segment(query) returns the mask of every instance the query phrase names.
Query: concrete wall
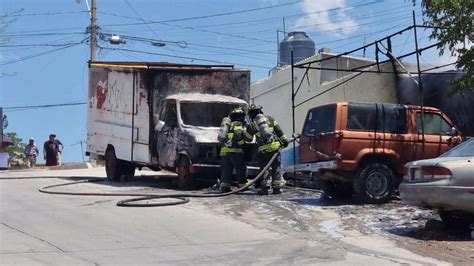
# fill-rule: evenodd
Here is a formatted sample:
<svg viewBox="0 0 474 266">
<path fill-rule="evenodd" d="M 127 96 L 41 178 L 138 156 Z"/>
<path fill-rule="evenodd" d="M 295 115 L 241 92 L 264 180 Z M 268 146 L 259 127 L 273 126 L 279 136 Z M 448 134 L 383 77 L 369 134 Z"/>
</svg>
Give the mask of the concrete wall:
<svg viewBox="0 0 474 266">
<path fill-rule="evenodd" d="M 397 103 L 397 99 L 395 78 L 395 74 L 362 73 L 362 74 L 348 72 L 321 70 L 309 70 L 295 98 L 295 106 L 310 98 L 321 93 L 321 95 L 301 105 L 295 109 L 295 116 L 296 132 L 300 133 L 304 122 L 307 110 L 316 106 L 339 101 L 364 102 L 376 102 Z M 273 116 L 279 123 L 286 134 L 291 136 L 292 130 L 292 119 L 291 96 L 292 91 L 291 82 L 291 67 L 287 66 L 279 71 L 276 71 L 268 78 L 258 81 L 251 85 L 251 102 L 263 106 L 264 113 Z M 344 57 L 337 60 L 328 60 L 321 66 L 317 63 L 315 66 L 330 68 L 347 69 L 368 64 L 374 62 L 364 58 Z M 295 90 L 296 90 L 306 70 L 294 68 L 295 82 Z M 329 56 L 332 54 L 319 54 L 306 60 L 315 60 Z M 381 71 L 393 71 L 391 63 L 381 66 Z M 369 69 L 372 70 L 377 70 L 376 66 Z M 331 90 L 336 85 L 343 84 Z M 349 82 L 343 82 L 350 79 Z"/>
</svg>

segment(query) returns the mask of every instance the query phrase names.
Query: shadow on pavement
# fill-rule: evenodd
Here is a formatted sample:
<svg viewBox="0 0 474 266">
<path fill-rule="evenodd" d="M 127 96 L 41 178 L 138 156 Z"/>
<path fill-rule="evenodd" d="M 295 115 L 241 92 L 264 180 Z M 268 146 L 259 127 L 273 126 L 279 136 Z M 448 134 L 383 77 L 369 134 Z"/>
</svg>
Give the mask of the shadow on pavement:
<svg viewBox="0 0 474 266">
<path fill-rule="evenodd" d="M 441 220 L 431 219 L 426 222 L 424 226 L 408 231 L 395 227 L 387 231 L 398 236 L 413 238 L 413 239 L 427 241 L 425 240 L 438 241 L 472 241 L 469 228 L 447 228 Z"/>
</svg>

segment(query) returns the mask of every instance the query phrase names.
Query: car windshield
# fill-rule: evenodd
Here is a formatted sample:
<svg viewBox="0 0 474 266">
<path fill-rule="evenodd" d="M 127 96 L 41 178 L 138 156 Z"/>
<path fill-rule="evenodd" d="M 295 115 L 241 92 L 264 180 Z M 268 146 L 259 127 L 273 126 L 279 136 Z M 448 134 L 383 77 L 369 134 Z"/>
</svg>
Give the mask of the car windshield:
<svg viewBox="0 0 474 266">
<path fill-rule="evenodd" d="M 440 156 L 441 157 L 465 157 L 474 156 L 474 138 L 472 138 L 462 143 L 450 150 Z"/>
<path fill-rule="evenodd" d="M 219 127 L 223 118 L 229 115 L 232 110 L 237 107 L 242 106 L 241 104 L 233 103 L 206 102 L 181 102 L 180 107 L 182 120 L 185 125 L 207 127 Z"/>
</svg>

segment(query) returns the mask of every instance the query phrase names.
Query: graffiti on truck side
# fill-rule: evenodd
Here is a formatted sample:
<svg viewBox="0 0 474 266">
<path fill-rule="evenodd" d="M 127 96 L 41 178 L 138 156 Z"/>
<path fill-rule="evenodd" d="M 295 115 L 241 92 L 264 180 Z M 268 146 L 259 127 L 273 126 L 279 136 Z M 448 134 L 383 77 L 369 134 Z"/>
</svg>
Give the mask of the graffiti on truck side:
<svg viewBox="0 0 474 266">
<path fill-rule="evenodd" d="M 107 96 L 107 92 L 108 90 L 107 85 L 107 81 L 105 81 L 99 80 L 96 87 L 96 97 L 97 101 L 96 106 L 97 109 L 103 109 L 103 106 Z"/>
</svg>

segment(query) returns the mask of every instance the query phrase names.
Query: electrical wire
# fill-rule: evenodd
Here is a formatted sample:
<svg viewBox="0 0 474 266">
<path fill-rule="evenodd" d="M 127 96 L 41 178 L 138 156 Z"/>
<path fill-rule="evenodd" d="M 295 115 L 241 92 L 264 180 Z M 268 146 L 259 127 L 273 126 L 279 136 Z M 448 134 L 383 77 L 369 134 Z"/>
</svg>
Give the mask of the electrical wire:
<svg viewBox="0 0 474 266">
<path fill-rule="evenodd" d="M 303 2 L 302 0 L 298 1 L 296 1 L 287 3 L 279 4 L 268 6 L 258 8 L 254 8 L 242 10 L 228 12 L 209 15 L 191 17 L 167 20 L 157 21 L 149 21 L 145 23 L 152 24 L 163 23 L 168 22 L 172 22 L 187 21 L 192 20 L 209 18 L 216 17 L 232 15 L 236 14 L 252 12 L 257 11 L 286 6 L 297 4 Z M 144 24 L 143 22 L 141 23 L 130 23 L 116 24 L 102 25 L 105 26 L 129 26 L 140 25 Z"/>
<path fill-rule="evenodd" d="M 73 14 L 86 13 L 90 13 L 87 11 L 57 11 L 59 12 L 54 12 L 36 13 L 19 14 L 15 15 L 4 15 L 8 17 L 14 16 L 17 17 L 36 16 L 40 16 L 59 15 Z"/>
<path fill-rule="evenodd" d="M 8 111 L 12 110 L 24 110 L 39 109 L 57 107 L 62 107 L 69 106 L 84 105 L 88 103 L 86 102 L 81 101 L 79 102 L 60 103 L 54 104 L 34 105 L 24 106 L 20 106 L 4 107 L 3 109 Z"/>
<path fill-rule="evenodd" d="M 62 47 L 44 52 L 43 52 L 36 54 L 23 57 L 19 59 L 8 61 L 6 61 L 0 62 L 0 66 L 8 65 L 11 64 L 23 61 L 41 56 L 48 54 L 54 53 L 55 52 L 73 47 L 78 45 L 82 43 L 82 42 L 80 43 L 73 44 L 66 46 Z"/>
<path fill-rule="evenodd" d="M 177 56 L 166 54 L 150 52 L 137 50 L 118 48 L 112 48 L 99 46 L 100 50 L 101 49 L 116 51 L 122 51 L 134 53 L 138 53 L 145 54 L 161 56 L 167 57 L 178 58 L 186 59 L 191 60 L 222 64 L 237 65 L 249 67 L 261 68 L 266 69 L 271 69 L 271 67 L 262 66 L 249 64 L 244 64 L 234 63 L 216 60 L 206 59 L 193 57 Z"/>
<path fill-rule="evenodd" d="M 315 14 L 324 13 L 322 12 L 343 11 L 348 9 L 352 9 L 356 7 L 361 7 L 383 2 L 384 1 L 376 1 L 370 2 L 362 1 L 358 3 L 350 6 L 334 8 L 323 10 L 313 12 L 309 12 L 297 14 L 260 19 L 254 20 L 241 21 L 233 22 L 218 24 L 213 24 L 209 25 L 209 24 L 194 26 L 196 28 L 203 28 L 223 26 L 234 25 L 239 25 L 250 23 L 260 22 L 272 20 L 280 20 L 284 18 L 298 17 L 302 17 Z M 98 12 L 98 13 L 111 16 L 130 19 L 133 20 L 138 20 L 132 17 L 105 12 Z M 391 9 L 387 10 L 394 10 L 402 7 Z M 156 21 L 153 23 L 161 23 L 160 21 Z M 114 26 L 112 25 L 103 25 L 106 26 Z M 169 21 L 162 21 L 165 22 L 171 22 Z M 404 5 L 403 8 L 407 8 Z"/>
<path fill-rule="evenodd" d="M 148 29 L 158 38 L 161 39 L 155 31 L 150 27 L 149 23 L 146 23 L 145 21 L 139 14 L 135 9 L 130 3 L 128 0 L 124 0 L 129 7 L 141 21 L 143 21 Z M 165 47 L 165 49 L 171 50 L 175 56 L 178 56 L 177 52 L 173 49 L 169 47 Z"/>
</svg>

